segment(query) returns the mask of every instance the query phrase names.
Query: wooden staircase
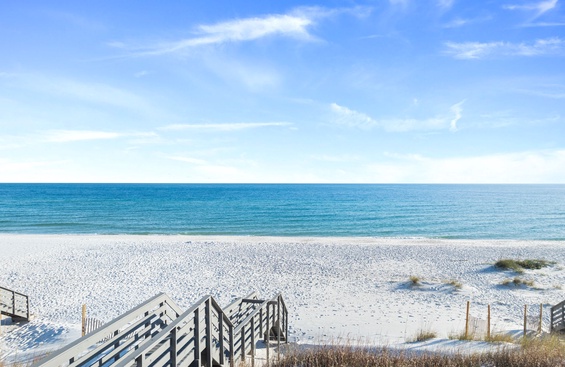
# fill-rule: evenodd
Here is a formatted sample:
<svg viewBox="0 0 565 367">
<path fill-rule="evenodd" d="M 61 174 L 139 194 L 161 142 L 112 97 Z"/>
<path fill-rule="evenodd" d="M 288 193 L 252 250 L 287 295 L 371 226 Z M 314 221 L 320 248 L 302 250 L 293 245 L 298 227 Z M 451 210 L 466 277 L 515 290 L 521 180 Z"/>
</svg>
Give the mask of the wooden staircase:
<svg viewBox="0 0 565 367">
<path fill-rule="evenodd" d="M 161 293 L 94 331 L 33 365 L 35 367 L 67 366 L 72 367 L 94 366 L 139 367 L 183 366 L 190 367 L 235 367 L 238 360 L 245 361 L 249 355 L 253 366 L 256 343 L 260 340 L 267 341 L 267 359 L 269 359 L 270 341 L 275 341 L 280 349 L 280 343 L 288 341 L 288 312 L 281 294 L 269 300 L 260 300 L 256 293 L 235 300 L 229 305 L 222 309 L 212 296 L 205 296 L 183 313 L 166 294 Z"/>
<path fill-rule="evenodd" d="M 0 286 L 0 313 L 7 316 L 12 318 L 12 320 L 16 322 L 25 321 L 29 321 L 30 316 L 29 305 L 29 298 L 28 296 Z"/>
</svg>

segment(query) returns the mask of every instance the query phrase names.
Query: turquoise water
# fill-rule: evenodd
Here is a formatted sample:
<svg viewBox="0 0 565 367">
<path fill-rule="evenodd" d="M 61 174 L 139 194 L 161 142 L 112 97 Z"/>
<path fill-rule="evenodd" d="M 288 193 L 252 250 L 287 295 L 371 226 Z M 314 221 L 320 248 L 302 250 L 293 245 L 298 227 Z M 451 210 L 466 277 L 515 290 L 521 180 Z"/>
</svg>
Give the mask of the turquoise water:
<svg viewBox="0 0 565 367">
<path fill-rule="evenodd" d="M 189 184 L 185 185 L 161 184 L 0 184 L 0 232 L 8 233 L 85 234 L 213 234 L 236 235 L 419 237 L 475 239 L 534 239 L 565 240 L 565 185 L 260 185 Z"/>
</svg>

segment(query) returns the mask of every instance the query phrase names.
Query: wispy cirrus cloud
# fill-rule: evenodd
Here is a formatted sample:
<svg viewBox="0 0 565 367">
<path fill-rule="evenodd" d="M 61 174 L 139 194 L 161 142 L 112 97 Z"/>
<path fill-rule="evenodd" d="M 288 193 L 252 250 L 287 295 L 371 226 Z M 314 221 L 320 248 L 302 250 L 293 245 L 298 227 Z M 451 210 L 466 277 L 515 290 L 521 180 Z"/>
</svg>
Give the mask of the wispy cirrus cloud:
<svg viewBox="0 0 565 367">
<path fill-rule="evenodd" d="M 53 130 L 43 133 L 42 138 L 45 142 L 61 143 L 82 141 L 95 140 L 109 140 L 121 138 L 136 137 L 136 138 L 143 137 L 156 137 L 157 134 L 150 132 L 126 133 L 104 131 L 82 130 Z"/>
<path fill-rule="evenodd" d="M 225 21 L 212 24 L 204 24 L 196 26 L 193 37 L 142 47 L 131 47 L 121 42 L 109 42 L 109 46 L 130 51 L 133 55 L 142 56 L 162 55 L 181 52 L 196 47 L 229 43 L 249 42 L 263 38 L 277 36 L 310 42 L 318 39 L 311 33 L 311 29 L 321 19 L 339 14 L 346 13 L 361 17 L 367 15 L 371 9 L 362 7 L 335 9 L 329 9 L 321 7 L 299 7 L 286 14 L 273 14 Z"/>
<path fill-rule="evenodd" d="M 555 8 L 558 4 L 558 0 L 547 0 L 543 1 L 533 2 L 522 4 L 511 4 L 503 5 L 503 8 L 509 10 L 519 10 L 524 11 L 533 12 L 533 16 L 530 20 L 534 20 L 542 15 L 547 12 Z"/>
<path fill-rule="evenodd" d="M 449 42 L 445 43 L 446 48 L 444 53 L 458 59 L 482 59 L 490 57 L 505 56 L 537 56 L 561 54 L 565 53 L 565 40 L 558 37 L 539 39 L 529 43 L 514 43 L 498 41 L 496 42 L 465 42 L 461 43 L 453 42 Z"/>
<path fill-rule="evenodd" d="M 257 122 L 255 123 L 221 123 L 199 124 L 175 124 L 164 126 L 159 128 L 159 130 L 168 131 L 190 130 L 195 131 L 220 132 L 224 132 L 235 131 L 268 127 L 281 127 L 290 126 L 294 124 L 287 122 Z"/>
<path fill-rule="evenodd" d="M 29 90 L 47 95 L 56 97 L 83 101 L 89 103 L 100 104 L 124 108 L 139 111 L 151 112 L 151 102 L 135 93 L 128 90 L 104 83 L 83 81 L 70 78 L 30 73 L 0 73 L 0 79 L 4 80 L 7 86 Z"/>
<path fill-rule="evenodd" d="M 369 130 L 375 128 L 379 128 L 389 132 L 405 132 L 412 131 L 435 130 L 448 129 L 453 132 L 458 131 L 457 123 L 462 117 L 462 107 L 464 100 L 450 107 L 452 117 L 448 116 L 436 116 L 431 118 L 423 119 L 406 118 L 376 119 L 364 113 L 350 109 L 332 102 L 330 109 L 334 117 L 334 123 L 352 128 L 356 128 L 364 130 Z"/>
<path fill-rule="evenodd" d="M 437 6 L 442 9 L 445 10 L 446 10 L 450 9 L 453 5 L 455 1 L 453 0 L 437 0 Z"/>
<path fill-rule="evenodd" d="M 308 28 L 313 25 L 313 19 L 304 16 L 286 15 L 269 15 L 271 16 L 242 19 L 218 23 L 211 25 L 202 25 L 197 28 L 198 36 L 160 45 L 152 49 L 147 50 L 144 54 L 149 55 L 157 55 L 177 52 L 191 47 L 232 42 L 239 42 L 256 40 L 263 37 L 278 35 L 303 40 L 312 40 L 315 38 L 309 33 Z"/>
<path fill-rule="evenodd" d="M 482 17 L 470 18 L 465 18 L 457 17 L 449 21 L 442 26 L 445 28 L 457 28 L 470 25 L 472 24 L 484 22 L 491 20 L 493 18 L 490 16 L 486 16 Z"/>
</svg>

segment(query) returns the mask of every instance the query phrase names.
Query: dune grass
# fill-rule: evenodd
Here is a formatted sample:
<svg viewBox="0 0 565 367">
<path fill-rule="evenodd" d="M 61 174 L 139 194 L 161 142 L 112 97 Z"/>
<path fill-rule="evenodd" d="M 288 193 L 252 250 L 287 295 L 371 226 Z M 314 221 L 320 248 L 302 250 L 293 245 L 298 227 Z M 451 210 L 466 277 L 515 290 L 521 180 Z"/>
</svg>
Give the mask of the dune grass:
<svg viewBox="0 0 565 367">
<path fill-rule="evenodd" d="M 410 341 L 413 342 L 419 342 L 429 340 L 437 337 L 437 333 L 436 332 L 429 329 L 420 329 L 417 333 L 415 337 Z"/>
<path fill-rule="evenodd" d="M 299 350 L 287 353 L 279 362 L 271 364 L 272 367 L 360 367 L 375 366 L 414 367 L 418 366 L 425 367 L 478 367 L 485 366 L 508 367 L 546 367 L 565 366 L 565 350 L 556 338 L 548 338 L 539 340 L 532 340 L 525 342 L 520 348 L 502 348 L 494 352 L 479 354 L 463 354 L 411 353 L 407 351 L 398 351 L 385 348 L 368 348 L 349 346 L 322 346 L 313 349 Z"/>
<path fill-rule="evenodd" d="M 411 283 L 411 285 L 417 286 L 421 285 L 421 278 L 413 275 L 409 277 L 409 279 Z"/>
<path fill-rule="evenodd" d="M 539 259 L 513 260 L 515 259 L 501 259 L 494 264 L 495 267 L 504 270 L 510 270 L 514 271 L 518 273 L 522 273 L 526 270 L 538 270 L 555 264 L 555 262 Z"/>
<path fill-rule="evenodd" d="M 512 285 L 517 286 L 523 285 L 529 287 L 534 287 L 535 284 L 533 280 L 527 280 L 517 277 L 513 278 L 515 279 L 506 279 L 501 282 L 502 285 L 508 286 Z"/>
</svg>

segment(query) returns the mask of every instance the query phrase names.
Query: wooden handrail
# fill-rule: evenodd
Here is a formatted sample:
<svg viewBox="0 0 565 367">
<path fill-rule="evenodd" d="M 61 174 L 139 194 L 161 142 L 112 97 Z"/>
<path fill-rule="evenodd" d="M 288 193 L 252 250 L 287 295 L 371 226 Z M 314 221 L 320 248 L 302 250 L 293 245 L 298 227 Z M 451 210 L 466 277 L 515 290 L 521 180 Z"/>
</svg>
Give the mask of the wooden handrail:
<svg viewBox="0 0 565 367">
<path fill-rule="evenodd" d="M 186 311 L 181 313 L 176 305 L 166 294 L 161 293 L 93 332 L 33 365 L 33 367 L 50 367 L 54 366 L 85 367 L 93 365 L 100 365 L 116 367 L 144 367 L 153 364 L 189 365 L 196 361 L 197 366 L 235 366 L 235 361 L 240 355 L 244 359 L 248 351 L 255 352 L 255 340 L 269 338 L 272 328 L 276 331 L 278 340 L 288 340 L 287 330 L 288 312 L 280 294 L 269 301 L 258 299 L 255 293 L 232 302 L 227 308 L 232 314 L 225 312 L 211 295 L 203 297 Z M 162 319 L 166 314 L 166 307 L 171 308 L 174 313 L 168 322 Z M 236 323 L 229 317 L 238 314 Z M 100 337 L 115 335 L 100 342 Z M 269 313 L 268 309 L 277 307 L 276 312 Z"/>
</svg>

